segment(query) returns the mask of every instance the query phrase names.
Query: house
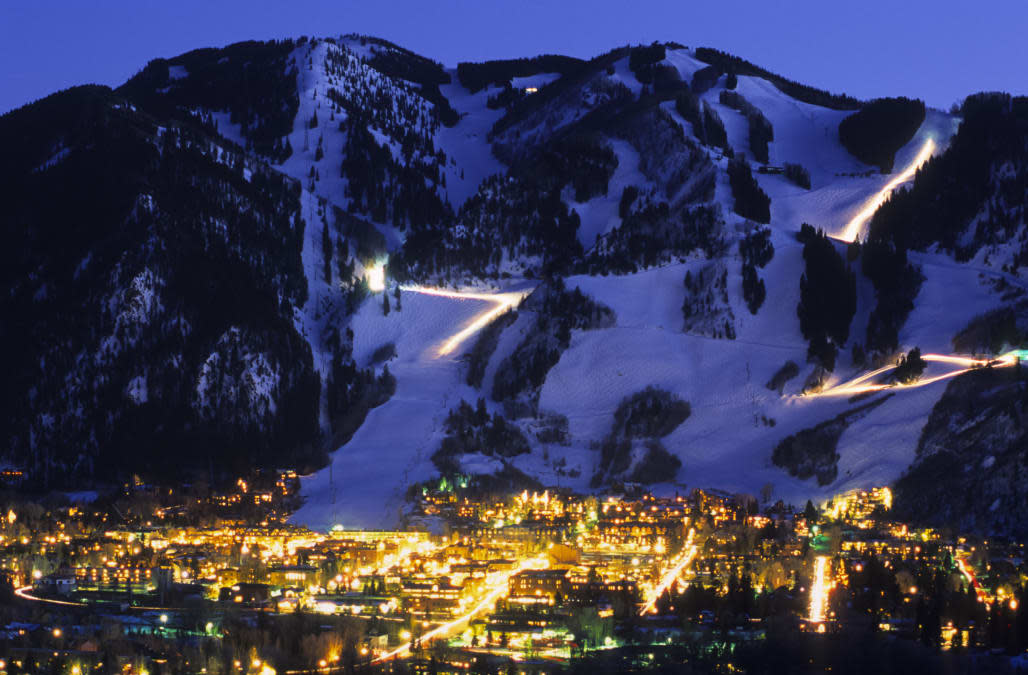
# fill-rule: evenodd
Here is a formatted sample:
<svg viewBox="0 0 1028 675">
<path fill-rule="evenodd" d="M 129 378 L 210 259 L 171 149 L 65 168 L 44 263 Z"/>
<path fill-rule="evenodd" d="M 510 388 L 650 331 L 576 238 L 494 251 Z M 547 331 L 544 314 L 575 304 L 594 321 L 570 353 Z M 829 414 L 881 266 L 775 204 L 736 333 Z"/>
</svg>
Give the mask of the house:
<svg viewBox="0 0 1028 675">
<path fill-rule="evenodd" d="M 74 574 L 66 570 L 60 572 L 45 576 L 35 582 L 35 590 L 43 594 L 50 595 L 69 595 L 75 591 L 77 587 L 77 581 Z"/>
</svg>

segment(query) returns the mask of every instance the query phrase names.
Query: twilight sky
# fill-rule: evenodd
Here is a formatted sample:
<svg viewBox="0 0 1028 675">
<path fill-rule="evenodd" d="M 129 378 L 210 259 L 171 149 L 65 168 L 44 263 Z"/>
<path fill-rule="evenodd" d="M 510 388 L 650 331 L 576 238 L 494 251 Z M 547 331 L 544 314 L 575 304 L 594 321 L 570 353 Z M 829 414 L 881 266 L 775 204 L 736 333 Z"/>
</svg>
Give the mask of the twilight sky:
<svg viewBox="0 0 1028 675">
<path fill-rule="evenodd" d="M 154 57 L 170 57 L 197 47 L 220 46 L 242 40 L 360 32 L 380 36 L 451 66 L 459 61 L 558 53 L 588 58 L 620 44 L 674 40 L 690 46 L 710 46 L 729 51 L 797 81 L 863 98 L 903 95 L 922 98 L 930 105 L 944 108 L 978 90 L 1003 90 L 1018 94 L 1028 94 L 1028 2 L 1022 0 L 971 2 L 964 0 L 866 0 L 848 3 L 834 0 L 588 0 L 161 0 L 3 0 L 0 9 L 0 113 L 70 85 L 92 82 L 118 86 Z"/>
</svg>

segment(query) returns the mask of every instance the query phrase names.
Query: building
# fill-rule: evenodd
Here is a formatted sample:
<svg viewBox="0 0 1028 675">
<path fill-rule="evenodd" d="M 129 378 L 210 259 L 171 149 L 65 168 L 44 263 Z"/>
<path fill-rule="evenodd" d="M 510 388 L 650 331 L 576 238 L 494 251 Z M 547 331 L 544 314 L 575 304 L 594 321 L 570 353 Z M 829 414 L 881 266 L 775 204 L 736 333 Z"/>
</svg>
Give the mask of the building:
<svg viewBox="0 0 1028 675">
<path fill-rule="evenodd" d="M 510 602 L 522 604 L 559 604 L 565 598 L 570 586 L 567 569 L 543 569 L 541 570 L 525 570 L 511 577 L 508 584 Z"/>
</svg>

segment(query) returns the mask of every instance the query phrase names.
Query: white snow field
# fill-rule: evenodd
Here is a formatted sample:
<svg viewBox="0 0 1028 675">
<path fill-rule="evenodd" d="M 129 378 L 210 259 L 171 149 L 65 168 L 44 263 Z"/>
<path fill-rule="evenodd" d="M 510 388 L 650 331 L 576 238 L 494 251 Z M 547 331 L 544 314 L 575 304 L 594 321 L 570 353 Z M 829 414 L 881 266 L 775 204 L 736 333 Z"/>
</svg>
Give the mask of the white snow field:
<svg viewBox="0 0 1028 675">
<path fill-rule="evenodd" d="M 398 382 L 396 392 L 387 403 L 370 411 L 365 422 L 349 442 L 332 455 L 330 467 L 302 479 L 302 493 L 307 499 L 305 504 L 292 519 L 318 529 L 327 529 L 339 523 L 345 527 L 385 527 L 397 522 L 408 484 L 430 478 L 434 470 L 429 458 L 442 439 L 442 426 L 448 412 L 463 397 L 474 400 L 476 392 L 463 383 L 459 357 L 468 346 L 466 342 L 449 354 L 440 355 L 440 349 L 452 334 L 490 308 L 491 303 L 480 300 L 463 300 L 404 291 L 401 295 L 401 310 L 383 314 L 380 293 L 365 303 L 350 323 L 355 333 L 354 356 L 359 366 L 366 366 L 376 348 L 393 342 L 398 356 L 386 363 Z"/>
<path fill-rule="evenodd" d="M 728 291 L 738 339 L 721 340 L 683 333 L 684 274 L 709 262 L 698 257 L 624 276 L 572 277 L 566 282 L 613 309 L 618 318 L 613 328 L 573 332 L 570 346 L 550 372 L 540 392 L 539 411 L 568 417 L 570 445 L 542 445 L 528 432 L 534 452 L 516 458 L 513 465 L 545 482 L 587 490 L 599 453 L 590 447 L 608 432 L 620 400 L 650 385 L 670 390 L 691 403 L 692 415 L 662 443 L 683 462 L 680 473 L 657 490 L 712 488 L 756 494 L 770 483 L 774 498 L 798 504 L 853 488 L 886 484 L 896 479 L 913 459 L 920 431 L 946 382 L 900 392 L 852 423 L 839 440 L 838 480 L 827 486 L 794 478 L 771 464 L 772 449 L 786 436 L 829 419 L 857 405 L 842 397 L 803 397 L 798 395 L 810 370 L 796 312 L 803 261 L 795 233 L 804 221 L 835 235 L 932 140 L 937 154 L 946 148 L 959 120 L 934 110 L 910 142 L 897 154 L 894 175 L 880 175 L 848 154 L 838 141 L 837 124 L 849 113 L 798 102 L 760 78 L 740 76 L 737 90 L 772 121 L 775 139 L 770 146 L 770 164 L 800 163 L 810 171 L 813 190 L 803 190 L 779 175 L 754 174 L 771 199 L 773 261 L 758 273 L 767 285 L 767 300 L 754 317 L 742 300 L 739 256 L 734 252 L 723 260 L 728 270 Z M 320 223 L 308 223 L 303 262 L 313 291 L 299 322 L 312 344 L 316 366 L 323 374 L 327 365 L 318 340 L 326 321 L 348 321 L 355 334 L 355 359 L 363 368 L 376 348 L 392 341 L 399 355 L 387 364 L 397 381 L 396 395 L 371 413 L 352 439 L 332 454 L 330 467 L 302 479 L 302 494 L 307 500 L 292 520 L 318 529 L 392 526 L 399 521 L 408 485 L 435 475 L 430 456 L 439 446 L 447 413 L 462 399 L 487 398 L 498 363 L 512 352 L 532 320 L 525 312 L 501 336 L 480 391 L 465 385 L 462 358 L 474 336 L 443 356 L 438 348 L 491 306 L 485 301 L 402 292 L 402 309 L 383 316 L 379 293 L 368 300 L 354 317 L 343 318 L 332 307 L 332 289 L 318 278 Z M 943 254 L 912 254 L 926 277 L 915 308 L 900 334 L 901 347 L 948 354 L 952 336 L 974 316 L 1000 304 L 991 282 L 1001 274 L 978 262 L 959 264 Z M 441 127 L 434 140 L 448 155 L 446 195 L 456 207 L 469 197 L 483 178 L 506 169 L 492 154 L 486 134 L 501 112 L 485 107 L 490 90 L 469 94 L 453 75 L 453 83 L 441 89 L 463 118 L 454 128 Z M 588 250 L 602 234 L 619 225 L 618 201 L 625 185 L 647 185 L 639 170 L 639 156 L 627 141 L 610 140 L 619 162 L 605 196 L 570 205 L 582 218 L 579 240 Z M 310 172 L 313 151 L 303 152 L 303 121 L 311 116 L 327 85 L 315 59 L 315 70 L 299 69 L 304 92 L 291 141 L 296 153 L 280 168 L 302 180 Z M 850 360 L 849 346 L 863 341 L 874 298 L 873 287 L 858 273 L 858 304 L 847 347 L 841 352 L 832 385 L 860 375 Z M 734 148 L 747 149 L 747 128 L 742 115 L 716 102 L 721 85 L 702 95 L 721 115 Z M 314 194 L 344 208 L 343 182 L 325 161 Z M 724 161 L 710 151 L 720 169 L 715 200 L 722 204 L 728 233 L 743 221 L 732 213 Z M 687 50 L 668 50 L 667 60 L 688 80 L 704 65 Z M 802 369 L 780 396 L 764 385 L 788 359 Z M 324 127 L 326 157 L 340 157 L 343 140 L 336 124 Z M 492 471 L 500 464 L 490 457 L 472 456 L 463 458 L 465 470 Z M 641 89 L 625 62 L 617 62 L 613 76 L 637 92 Z M 499 292 L 530 290 L 525 281 L 511 278 Z M 401 234 L 379 223 L 394 248 Z M 518 86 L 536 86 L 549 80 L 542 76 L 517 82 Z M 689 135 L 692 131 L 670 105 L 664 105 Z M 305 217 L 317 200 L 305 194 Z"/>
</svg>

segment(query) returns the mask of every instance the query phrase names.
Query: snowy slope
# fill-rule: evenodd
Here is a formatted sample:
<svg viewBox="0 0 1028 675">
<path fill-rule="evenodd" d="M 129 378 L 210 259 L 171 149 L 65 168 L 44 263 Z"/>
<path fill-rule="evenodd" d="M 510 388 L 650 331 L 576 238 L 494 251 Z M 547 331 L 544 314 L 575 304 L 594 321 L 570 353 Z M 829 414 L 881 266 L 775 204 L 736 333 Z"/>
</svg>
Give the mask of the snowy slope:
<svg viewBox="0 0 1028 675">
<path fill-rule="evenodd" d="M 440 355 L 440 347 L 453 335 L 491 306 L 480 300 L 455 299 L 405 291 L 401 295 L 401 310 L 383 314 L 380 294 L 366 301 L 350 324 L 355 333 L 354 358 L 360 366 L 367 365 L 376 349 L 392 342 L 398 355 L 386 364 L 398 383 L 395 394 L 385 404 L 372 410 L 353 438 L 333 454 L 330 466 L 302 479 L 302 492 L 307 501 L 292 520 L 322 529 L 340 523 L 348 527 L 383 527 L 397 523 L 408 484 L 430 478 L 435 470 L 429 458 L 441 441 L 443 420 L 462 397 L 473 401 L 477 393 L 464 383 L 460 356 L 471 346 L 469 339 L 451 353 Z"/>
<path fill-rule="evenodd" d="M 436 136 L 436 145 L 442 148 L 453 161 L 447 168 L 447 192 L 451 203 L 457 208 L 472 195 L 484 179 L 491 175 L 505 172 L 505 167 L 493 156 L 487 136 L 492 126 L 502 115 L 503 110 L 490 110 L 486 104 L 487 98 L 497 90 L 488 88 L 473 94 L 460 84 L 455 68 L 450 71 L 452 83 L 441 87 L 441 92 L 462 117 L 454 127 L 441 127 Z"/>
<path fill-rule="evenodd" d="M 395 523 L 407 484 L 430 477 L 433 468 L 429 459 L 447 411 L 457 402 L 462 384 L 457 353 L 438 359 L 436 351 L 455 326 L 471 320 L 485 306 L 482 302 L 453 300 L 403 292 L 401 309 L 383 317 L 381 306 L 374 298 L 365 303 L 351 323 L 355 334 L 354 355 L 358 364 L 365 365 L 376 348 L 390 342 L 395 343 L 398 356 L 387 364 L 397 380 L 397 391 L 387 403 L 371 411 L 365 423 L 348 443 L 333 454 L 331 466 L 302 480 L 302 492 L 307 500 L 305 506 L 293 516 L 295 521 L 324 529 L 338 523 L 348 526 L 377 527 Z"/>
<path fill-rule="evenodd" d="M 539 395 L 539 412 L 568 418 L 569 445 L 539 444 L 530 433 L 534 452 L 515 458 L 513 465 L 545 482 L 587 490 L 599 458 L 594 446 L 608 433 L 620 401 L 652 384 L 690 401 L 693 415 L 662 442 L 682 463 L 682 469 L 663 489 L 710 487 L 755 494 L 770 483 L 776 497 L 799 504 L 807 498 L 822 499 L 845 489 L 890 483 L 910 464 L 924 421 L 945 387 L 944 382 L 897 393 L 851 425 L 839 441 L 839 478 L 829 486 L 796 479 L 771 463 L 772 450 L 781 439 L 831 418 L 857 405 L 839 397 L 803 397 L 798 394 L 812 368 L 796 314 L 803 261 L 795 233 L 805 221 L 835 234 L 890 180 L 853 158 L 838 141 L 837 125 L 848 113 L 796 101 L 762 78 L 739 76 L 737 90 L 773 123 L 775 140 L 770 144 L 770 164 L 799 163 L 811 172 L 812 190 L 801 189 L 779 175 L 753 174 L 771 198 L 772 261 L 758 272 L 768 287 L 767 301 L 754 316 L 743 303 L 736 242 L 743 219 L 732 213 L 732 197 L 724 171 L 727 161 L 708 148 L 719 169 L 714 201 L 721 206 L 730 246 L 722 261 L 728 272 L 728 294 L 737 336 L 733 341 L 683 333 L 684 275 L 695 274 L 710 261 L 692 255 L 677 263 L 622 276 L 575 276 L 566 283 L 614 310 L 617 324 L 607 329 L 573 332 L 570 345 L 547 376 Z M 479 392 L 465 384 L 458 354 L 439 357 L 435 348 L 483 309 L 481 303 L 403 293 L 403 310 L 383 318 L 378 301 L 368 301 L 350 324 L 356 335 L 355 356 L 361 365 L 378 346 L 394 341 L 399 356 L 388 365 L 399 381 L 395 397 L 372 413 L 351 441 L 333 455 L 333 467 L 303 480 L 307 503 L 294 520 L 321 528 L 337 523 L 375 527 L 397 522 L 406 486 L 436 473 L 429 459 L 441 440 L 443 419 L 461 398 L 472 400 L 488 393 L 499 362 L 513 351 L 532 321 L 523 315 L 502 334 Z M 1000 304 L 991 284 L 998 274 L 980 263 L 962 265 L 941 254 L 912 255 L 926 276 L 913 312 L 900 334 L 901 347 L 948 354 L 952 336 L 974 316 Z M 456 127 L 440 129 L 435 139 L 452 160 L 447 169 L 447 197 L 455 206 L 463 202 L 484 177 L 505 170 L 489 149 L 488 131 L 503 112 L 489 110 L 484 102 L 495 89 L 469 94 L 455 79 L 441 90 L 462 117 Z M 578 238 L 586 249 L 621 223 L 617 206 L 624 187 L 657 188 L 639 171 L 639 153 L 625 140 L 607 138 L 619 160 L 606 194 L 583 203 L 567 202 L 582 217 Z M 943 152 L 959 121 L 939 111 L 930 111 L 924 125 L 896 157 L 897 173 L 913 160 L 930 137 Z M 748 150 L 746 120 L 717 101 L 724 79 L 701 97 L 719 113 L 736 150 Z M 862 341 L 875 299 L 872 285 L 858 273 L 858 300 L 849 343 Z M 704 65 L 687 50 L 669 50 L 666 59 L 688 81 Z M 788 359 L 800 364 L 801 374 L 787 384 L 782 397 L 764 385 Z M 848 344 L 828 384 L 846 381 L 862 372 L 850 362 Z M 638 95 L 642 89 L 622 58 L 610 78 Z M 492 471 L 499 462 L 476 454 L 462 458 L 464 470 Z M 553 109 L 546 113 L 557 127 L 579 113 Z M 693 131 L 668 102 L 662 105 L 690 137 Z M 513 288 L 524 282 L 516 278 L 502 282 Z M 517 86 L 536 86 L 543 81 L 527 80 Z M 564 462 L 563 472 L 554 471 L 554 462 Z M 529 430 L 532 419 L 516 421 Z"/>
</svg>

